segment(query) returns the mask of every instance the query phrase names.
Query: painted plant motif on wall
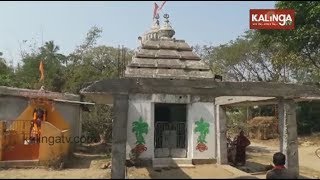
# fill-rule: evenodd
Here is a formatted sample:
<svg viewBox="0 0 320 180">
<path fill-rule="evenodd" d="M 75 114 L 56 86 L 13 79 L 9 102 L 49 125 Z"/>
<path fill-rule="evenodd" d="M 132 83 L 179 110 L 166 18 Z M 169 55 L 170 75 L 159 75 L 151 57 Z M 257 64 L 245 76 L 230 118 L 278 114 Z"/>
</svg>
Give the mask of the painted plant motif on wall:
<svg viewBox="0 0 320 180">
<path fill-rule="evenodd" d="M 194 130 L 197 134 L 198 131 L 199 135 L 197 141 L 198 145 L 197 143 L 196 150 L 199 150 L 201 152 L 206 151 L 208 148 L 206 144 L 207 143 L 206 138 L 206 137 L 209 132 L 209 123 L 204 121 L 202 117 L 201 116 L 200 120 L 195 122 L 196 126 Z"/>
<path fill-rule="evenodd" d="M 146 148 L 145 143 L 144 135 L 148 134 L 148 123 L 144 122 L 142 117 L 140 117 L 139 120 L 133 122 L 132 125 L 132 132 L 135 134 L 136 138 L 136 146 L 131 151 L 131 156 L 134 156 L 131 158 L 138 158 L 139 155 L 143 152 L 147 150 L 147 146 Z"/>
</svg>

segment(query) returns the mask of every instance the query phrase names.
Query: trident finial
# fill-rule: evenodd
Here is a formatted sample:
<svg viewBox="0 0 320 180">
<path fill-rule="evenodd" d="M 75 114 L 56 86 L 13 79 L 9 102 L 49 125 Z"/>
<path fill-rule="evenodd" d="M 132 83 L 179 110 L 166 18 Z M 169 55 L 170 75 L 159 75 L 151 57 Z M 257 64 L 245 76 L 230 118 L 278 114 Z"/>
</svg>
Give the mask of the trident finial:
<svg viewBox="0 0 320 180">
<path fill-rule="evenodd" d="M 158 13 L 155 15 L 155 19 L 159 19 L 160 17 Z"/>
<path fill-rule="evenodd" d="M 169 23 L 169 14 L 165 13 L 167 14 L 164 14 L 163 16 L 165 19 L 164 23 L 165 22 L 164 26 L 167 27 L 171 28 L 170 24 Z"/>
<path fill-rule="evenodd" d="M 163 38 L 172 38 L 174 36 L 175 32 L 174 30 L 171 26 L 169 22 L 169 14 L 164 14 L 163 16 L 165 19 L 164 24 L 160 29 L 160 37 Z"/>
<path fill-rule="evenodd" d="M 163 18 L 164 17 L 167 21 L 169 17 L 169 14 L 164 14 Z"/>
<path fill-rule="evenodd" d="M 155 19 L 157 20 L 155 21 L 156 25 L 160 26 L 158 25 L 160 25 L 159 18 L 160 18 L 159 14 L 156 14 Z"/>
<path fill-rule="evenodd" d="M 164 14 L 163 17 L 165 18 L 165 22 L 164 20 L 166 26 L 169 26 L 169 14 L 165 13 L 167 14 Z"/>
</svg>

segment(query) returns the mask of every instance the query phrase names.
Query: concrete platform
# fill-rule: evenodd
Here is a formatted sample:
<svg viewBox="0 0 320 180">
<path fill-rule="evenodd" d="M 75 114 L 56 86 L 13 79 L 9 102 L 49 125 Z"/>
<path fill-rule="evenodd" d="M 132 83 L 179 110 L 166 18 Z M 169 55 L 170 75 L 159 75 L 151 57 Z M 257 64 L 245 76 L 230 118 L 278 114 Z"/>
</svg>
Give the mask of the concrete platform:
<svg viewBox="0 0 320 180">
<path fill-rule="evenodd" d="M 153 168 L 157 168 L 172 167 L 188 168 L 192 168 L 196 167 L 192 164 L 192 159 L 184 158 L 154 158 L 152 162 L 153 166 Z"/>
<path fill-rule="evenodd" d="M 12 160 L 8 161 L 0 161 L 0 168 L 26 168 L 39 167 L 39 160 Z"/>
<path fill-rule="evenodd" d="M 208 164 L 203 165 L 194 165 L 194 168 L 166 168 L 158 169 L 150 167 L 144 167 L 140 168 L 136 167 L 132 167 L 128 168 L 128 178 L 133 179 L 137 178 L 148 179 L 169 179 L 167 178 L 174 179 L 260 179 L 255 176 L 253 176 L 245 172 L 243 172 L 235 168 L 228 165 Z"/>
</svg>

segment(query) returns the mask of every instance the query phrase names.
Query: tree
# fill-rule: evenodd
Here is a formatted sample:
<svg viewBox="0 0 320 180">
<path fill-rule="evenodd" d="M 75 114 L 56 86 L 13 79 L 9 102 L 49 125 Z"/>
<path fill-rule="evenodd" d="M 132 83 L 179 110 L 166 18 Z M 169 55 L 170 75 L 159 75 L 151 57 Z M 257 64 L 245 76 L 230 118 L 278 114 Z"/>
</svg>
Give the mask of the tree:
<svg viewBox="0 0 320 180">
<path fill-rule="evenodd" d="M 64 68 L 61 63 L 61 62 L 65 61 L 66 57 L 58 52 L 59 51 L 59 47 L 55 45 L 53 41 L 45 42 L 45 45 L 39 48 L 38 47 L 38 51 L 34 51 L 30 53 L 25 53 L 22 58 L 23 65 L 17 71 L 16 75 L 20 80 L 21 84 L 17 85 L 20 87 L 34 89 L 39 89 L 43 84 L 46 89 L 52 91 L 61 92 L 65 81 L 63 77 Z M 45 75 L 45 79 L 43 83 L 39 82 L 40 77 L 39 70 L 39 66 L 41 59 L 44 63 Z"/>
<path fill-rule="evenodd" d="M 112 109 L 108 105 L 104 105 L 96 104 L 92 109 L 90 112 L 84 112 L 83 117 L 82 128 L 83 126 L 83 132 L 92 139 L 93 139 L 97 142 L 106 143 L 104 142 L 109 141 L 111 140 L 112 130 L 112 124 L 113 114 Z"/>
<path fill-rule="evenodd" d="M 261 36 L 261 43 L 267 46 L 275 42 L 281 43 L 286 50 L 290 52 L 296 53 L 303 57 L 303 61 L 307 60 L 315 66 L 315 67 L 320 68 L 320 5 L 320 1 L 280 1 L 276 3 L 276 8 L 281 9 L 294 9 L 296 13 L 295 16 L 295 29 L 290 31 L 272 30 L 259 30 L 258 32 Z"/>
<path fill-rule="evenodd" d="M 296 67 L 296 64 L 298 57 L 291 53 L 286 52 L 281 48 L 281 44 L 271 44 L 267 47 L 259 45 L 259 36 L 253 31 L 247 31 L 243 36 L 239 37 L 235 40 L 225 44 L 216 47 L 210 46 L 204 46 L 202 52 L 205 55 L 202 55 L 209 65 L 212 71 L 216 74 L 224 75 L 226 80 L 235 81 L 294 81 L 291 77 L 293 71 L 293 67 Z"/>
<path fill-rule="evenodd" d="M 48 78 L 46 80 L 46 84 L 50 90 L 58 92 L 62 92 L 63 86 L 65 82 L 64 76 L 64 72 L 63 74 L 65 67 L 61 65 L 66 61 L 66 56 L 57 52 L 60 50 L 59 46 L 56 46 L 53 41 L 48 41 L 50 42 L 46 42 L 44 46 L 40 48 L 40 57 L 41 61 L 43 58 L 45 65 L 46 72 L 45 70 L 45 72 Z"/>
<path fill-rule="evenodd" d="M 67 82 L 65 85 L 65 90 L 75 93 L 78 93 L 80 89 L 82 89 L 84 84 L 90 82 L 100 80 L 107 78 L 114 78 L 118 76 L 118 57 L 119 49 L 111 47 L 108 47 L 103 45 L 103 46 L 92 47 L 80 56 L 73 54 L 70 57 L 77 63 L 73 63 L 68 66 L 66 76 Z M 125 60 L 131 59 L 132 53 L 129 51 L 127 51 Z"/>
<path fill-rule="evenodd" d="M 96 43 L 100 36 L 101 38 L 102 29 L 97 27 L 92 27 L 87 34 L 82 44 L 78 46 L 76 50 L 69 55 L 68 55 L 66 63 L 65 77 L 66 81 L 64 85 L 63 91 L 71 92 L 76 94 L 90 82 L 101 80 L 107 78 L 117 77 L 119 69 L 118 67 L 119 55 L 120 49 L 103 45 L 97 46 Z M 90 113 L 85 113 L 83 116 L 83 126 L 84 130 L 92 136 L 96 138 L 100 137 L 101 142 L 105 140 L 109 140 L 111 138 L 112 122 L 112 107 L 100 105 L 95 105 L 95 106 Z M 126 61 L 131 58 L 133 52 L 127 49 L 124 60 Z M 83 100 L 89 100 L 88 98 Z"/>
<path fill-rule="evenodd" d="M 102 31 L 103 32 L 102 28 L 95 26 L 93 26 L 88 32 L 86 36 L 85 41 L 75 50 L 75 54 L 81 54 L 85 52 L 87 50 L 91 48 L 95 45 L 96 45 L 97 41 L 101 36 Z"/>
<path fill-rule="evenodd" d="M 13 85 L 13 78 L 14 72 L 12 68 L 8 66 L 7 61 L 3 58 L 1 57 L 3 54 L 1 51 L 0 54 L 0 86 L 9 86 Z"/>
</svg>

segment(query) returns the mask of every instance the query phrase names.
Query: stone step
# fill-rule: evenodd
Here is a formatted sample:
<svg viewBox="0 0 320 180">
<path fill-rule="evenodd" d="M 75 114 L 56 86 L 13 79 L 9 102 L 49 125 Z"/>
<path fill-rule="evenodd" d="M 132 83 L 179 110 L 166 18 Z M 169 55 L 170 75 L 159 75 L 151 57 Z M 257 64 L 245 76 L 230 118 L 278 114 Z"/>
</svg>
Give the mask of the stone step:
<svg viewBox="0 0 320 180">
<path fill-rule="evenodd" d="M 9 161 L 0 161 L 0 167 L 3 168 L 24 168 L 39 167 L 39 160 L 9 160 L 11 161 L 7 160 Z"/>
<path fill-rule="evenodd" d="M 192 159 L 184 158 L 156 158 L 154 159 L 153 160 L 153 167 L 160 167 L 158 168 L 167 167 L 194 167 L 194 165 L 192 163 Z"/>
<path fill-rule="evenodd" d="M 176 167 L 183 168 L 195 168 L 195 165 L 191 164 L 174 164 L 168 165 L 162 164 L 164 165 L 154 165 L 153 168 L 168 168 L 166 167 L 173 168 L 178 168 Z"/>
</svg>

